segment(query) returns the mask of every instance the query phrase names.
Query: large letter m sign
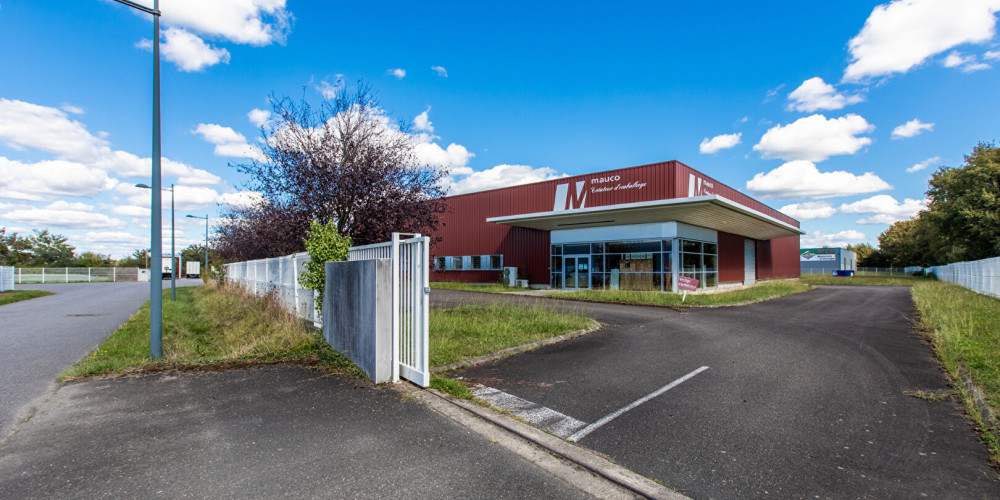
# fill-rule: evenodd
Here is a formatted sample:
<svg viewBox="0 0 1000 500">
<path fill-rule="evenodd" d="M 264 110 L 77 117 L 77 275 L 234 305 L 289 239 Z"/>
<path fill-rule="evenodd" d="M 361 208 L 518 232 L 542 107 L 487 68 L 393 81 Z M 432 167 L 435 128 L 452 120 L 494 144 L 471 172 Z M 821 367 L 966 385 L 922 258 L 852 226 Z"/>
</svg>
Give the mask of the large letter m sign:
<svg viewBox="0 0 1000 500">
<path fill-rule="evenodd" d="M 553 211 L 562 211 L 583 208 L 585 207 L 586 192 L 585 187 L 586 181 L 577 181 L 575 184 L 575 189 L 571 192 L 569 188 L 570 184 L 560 184 L 556 186 L 556 190 Z"/>
</svg>

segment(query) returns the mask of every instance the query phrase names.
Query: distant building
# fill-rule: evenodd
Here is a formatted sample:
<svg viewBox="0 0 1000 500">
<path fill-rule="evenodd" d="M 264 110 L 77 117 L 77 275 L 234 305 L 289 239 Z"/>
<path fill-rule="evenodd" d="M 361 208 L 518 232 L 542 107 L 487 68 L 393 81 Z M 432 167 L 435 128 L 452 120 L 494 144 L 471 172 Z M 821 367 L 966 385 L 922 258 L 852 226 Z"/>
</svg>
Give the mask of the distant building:
<svg viewBox="0 0 1000 500">
<path fill-rule="evenodd" d="M 440 229 L 431 235 L 440 239 L 431 247 L 434 266 L 431 281 L 498 282 L 504 268 L 534 286 L 567 289 L 656 290 L 677 291 L 680 276 L 697 279 L 701 288 L 714 288 L 722 284 L 750 284 L 758 280 L 798 277 L 799 236 L 803 233 L 796 220 L 677 161 L 671 161 L 448 197 L 449 212 L 442 215 Z"/>
<path fill-rule="evenodd" d="M 855 252 L 844 248 L 805 248 L 800 250 L 800 265 L 801 274 L 829 274 L 835 271 L 846 270 L 857 271 L 857 258 Z"/>
</svg>

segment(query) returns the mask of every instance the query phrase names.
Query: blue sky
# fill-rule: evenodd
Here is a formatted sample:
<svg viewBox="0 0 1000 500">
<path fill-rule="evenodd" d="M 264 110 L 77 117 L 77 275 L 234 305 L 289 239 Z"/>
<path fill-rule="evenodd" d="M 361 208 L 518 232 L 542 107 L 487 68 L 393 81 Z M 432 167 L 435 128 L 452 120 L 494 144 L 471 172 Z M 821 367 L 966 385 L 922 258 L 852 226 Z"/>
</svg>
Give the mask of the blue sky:
<svg viewBox="0 0 1000 500">
<path fill-rule="evenodd" d="M 995 33 L 1000 0 L 863 2 L 589 3 L 373 2 L 342 3 L 283 0 L 162 0 L 162 93 L 164 184 L 178 183 L 178 248 L 203 240 L 204 224 L 184 214 L 216 216 L 219 202 L 242 202 L 240 174 L 227 165 L 253 155 L 263 122 L 269 93 L 320 100 L 325 89 L 365 79 L 377 90 L 383 108 L 391 117 L 413 123 L 418 154 L 424 162 L 450 169 L 452 193 L 677 159 L 798 218 L 806 232 L 802 246 L 873 241 L 893 221 L 912 217 L 924 202 L 927 177 L 940 165 L 957 166 L 978 141 L 994 141 L 998 134 L 1000 42 Z M 152 24 L 148 17 L 109 0 L 46 2 L 0 1 L 0 226 L 23 233 L 42 226 L 66 235 L 77 248 L 121 256 L 148 245 L 148 193 L 131 186 L 149 180 Z"/>
</svg>

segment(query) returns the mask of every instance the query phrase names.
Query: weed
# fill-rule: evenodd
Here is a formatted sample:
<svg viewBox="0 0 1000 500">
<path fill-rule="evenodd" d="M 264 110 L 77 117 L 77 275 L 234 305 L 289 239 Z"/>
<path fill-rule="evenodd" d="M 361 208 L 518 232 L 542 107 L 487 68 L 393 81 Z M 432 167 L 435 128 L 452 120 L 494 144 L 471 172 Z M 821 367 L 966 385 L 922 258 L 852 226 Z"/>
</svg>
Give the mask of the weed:
<svg viewBox="0 0 1000 500">
<path fill-rule="evenodd" d="M 796 280 L 765 281 L 749 287 L 708 294 L 689 294 L 683 302 L 681 294 L 643 291 L 590 290 L 571 292 L 552 292 L 548 296 L 554 298 L 616 303 L 675 307 L 680 306 L 720 306 L 752 303 L 791 294 L 804 292 L 812 289 L 809 285 Z"/>
<path fill-rule="evenodd" d="M 940 392 L 936 392 L 920 390 L 914 390 L 912 391 L 905 391 L 906 395 L 920 399 L 923 399 L 929 401 L 939 401 L 947 399 L 950 397 L 950 393 Z"/>
<path fill-rule="evenodd" d="M 431 288 L 438 289 L 466 291 L 496 293 L 526 291 L 524 288 L 510 287 L 499 284 L 477 284 L 457 282 L 434 282 L 430 284 Z"/>
<path fill-rule="evenodd" d="M 435 389 L 460 399 L 473 399 L 473 396 L 466 386 L 460 381 L 443 377 L 438 377 L 436 376 L 431 378 L 431 382 L 430 386 Z"/>
<path fill-rule="evenodd" d="M 11 290 L 9 291 L 0 292 L 0 305 L 4 305 L 34 298 L 51 295 L 53 294 L 52 292 L 37 290 Z"/>
</svg>

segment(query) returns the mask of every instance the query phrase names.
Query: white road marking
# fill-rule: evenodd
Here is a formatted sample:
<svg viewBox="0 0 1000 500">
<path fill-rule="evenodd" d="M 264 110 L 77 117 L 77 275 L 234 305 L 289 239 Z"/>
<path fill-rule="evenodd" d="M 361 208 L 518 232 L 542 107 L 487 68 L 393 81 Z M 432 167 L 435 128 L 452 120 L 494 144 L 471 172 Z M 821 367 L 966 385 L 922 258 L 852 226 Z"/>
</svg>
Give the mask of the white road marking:
<svg viewBox="0 0 1000 500">
<path fill-rule="evenodd" d="M 475 385 L 471 391 L 473 395 L 528 422 L 561 438 L 565 438 L 586 425 L 586 423 L 573 418 L 548 408 L 493 388 L 481 385 Z"/>
<path fill-rule="evenodd" d="M 709 368 L 708 366 L 703 366 L 655 391 L 614 412 L 591 424 L 581 429 L 567 438 L 570 441 L 577 442 L 586 436 L 619 416 L 681 384 L 682 383 Z"/>
</svg>

